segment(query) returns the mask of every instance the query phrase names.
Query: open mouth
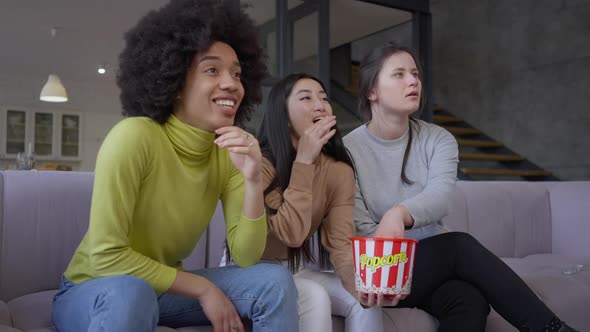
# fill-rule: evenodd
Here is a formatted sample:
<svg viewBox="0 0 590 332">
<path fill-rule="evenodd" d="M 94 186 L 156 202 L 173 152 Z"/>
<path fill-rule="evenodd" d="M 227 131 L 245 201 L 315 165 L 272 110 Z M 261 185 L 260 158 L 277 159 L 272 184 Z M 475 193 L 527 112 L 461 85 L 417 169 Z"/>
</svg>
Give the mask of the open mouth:
<svg viewBox="0 0 590 332">
<path fill-rule="evenodd" d="M 320 116 L 316 117 L 312 119 L 312 123 L 314 123 L 314 124 L 321 120 L 321 119 L 325 117 L 326 116 Z"/>
<path fill-rule="evenodd" d="M 234 107 L 236 103 L 234 100 L 228 99 L 215 99 L 214 101 L 217 105 L 222 107 L 225 108 L 232 108 Z"/>
<path fill-rule="evenodd" d="M 410 92 L 410 93 L 405 96 L 407 97 L 418 97 L 418 92 L 414 91 L 415 92 Z"/>
</svg>

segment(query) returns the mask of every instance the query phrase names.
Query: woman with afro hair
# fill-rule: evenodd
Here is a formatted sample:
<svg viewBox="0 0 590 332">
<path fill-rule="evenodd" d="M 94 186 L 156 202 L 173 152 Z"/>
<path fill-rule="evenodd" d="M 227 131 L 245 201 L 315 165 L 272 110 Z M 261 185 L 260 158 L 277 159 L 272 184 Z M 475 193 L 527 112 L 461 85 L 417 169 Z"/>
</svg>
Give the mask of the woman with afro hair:
<svg viewBox="0 0 590 332">
<path fill-rule="evenodd" d="M 261 97 L 261 81 L 266 75 L 263 52 L 259 44 L 255 25 L 240 7 L 230 2 L 215 0 L 173 0 L 160 9 L 149 13 L 126 35 L 126 46 L 120 57 L 118 80 L 124 114 L 128 117 L 113 128 L 104 141 L 97 158 L 89 227 L 64 274 L 59 291 L 54 298 L 53 321 L 58 331 L 154 331 L 157 325 L 176 327 L 212 324 L 215 332 L 244 331 L 243 319 L 251 322 L 253 331 L 297 331 L 297 292 L 291 276 L 287 269 L 275 264 L 256 264 L 263 252 L 267 235 L 261 174 L 261 152 L 257 139 L 239 128 Z M 184 272 L 181 261 L 190 254 L 208 225 L 216 208 L 218 200 L 222 201 L 228 240 L 235 266 Z"/>
</svg>

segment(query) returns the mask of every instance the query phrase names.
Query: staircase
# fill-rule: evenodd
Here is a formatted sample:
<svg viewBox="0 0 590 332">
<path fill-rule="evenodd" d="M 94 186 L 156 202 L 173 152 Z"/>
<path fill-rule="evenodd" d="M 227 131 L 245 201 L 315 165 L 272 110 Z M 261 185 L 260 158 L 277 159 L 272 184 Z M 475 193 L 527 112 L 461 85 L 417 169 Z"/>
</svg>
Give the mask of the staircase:
<svg viewBox="0 0 590 332">
<path fill-rule="evenodd" d="M 459 164 L 458 175 L 460 179 L 471 180 L 517 180 L 538 181 L 554 181 L 558 179 L 549 172 L 539 167 L 522 156 L 496 141 L 470 125 L 461 118 L 455 116 L 440 106 L 434 106 L 433 122 L 448 130 L 457 140 L 459 147 Z"/>
</svg>

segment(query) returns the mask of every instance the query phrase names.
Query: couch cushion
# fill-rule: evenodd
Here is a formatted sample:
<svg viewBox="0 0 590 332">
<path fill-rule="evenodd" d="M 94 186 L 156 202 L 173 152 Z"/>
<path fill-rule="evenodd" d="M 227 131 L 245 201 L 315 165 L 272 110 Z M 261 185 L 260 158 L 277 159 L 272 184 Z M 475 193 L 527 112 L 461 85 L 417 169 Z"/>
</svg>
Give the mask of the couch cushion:
<svg viewBox="0 0 590 332">
<path fill-rule="evenodd" d="M 416 308 L 385 308 L 383 316 L 384 331 L 391 332 L 404 332 L 408 331 L 415 332 L 436 332 L 438 325 L 438 321 L 426 312 Z M 344 318 L 340 316 L 332 316 L 333 326 L 332 330 L 335 332 L 345 332 Z"/>
<path fill-rule="evenodd" d="M 218 267 L 224 254 L 225 247 L 226 233 L 225 219 L 224 217 L 222 204 L 219 202 L 216 210 L 208 227 L 207 232 L 207 267 Z"/>
<path fill-rule="evenodd" d="M 467 201 L 463 191 L 457 187 L 449 194 L 449 205 L 448 214 L 442 220 L 445 226 L 454 231 L 469 232 L 469 222 L 467 205 Z"/>
<path fill-rule="evenodd" d="M 590 308 L 590 266 L 590 257 L 584 258 L 575 258 L 549 254 L 530 255 L 522 259 L 510 258 L 504 260 L 531 288 L 557 316 L 579 330 L 584 331 L 590 331 L 590 320 L 588 320 L 588 308 Z M 580 272 L 566 275 L 562 272 L 572 270 L 577 265 L 584 265 Z"/>
<path fill-rule="evenodd" d="M 551 252 L 551 230 L 549 196 L 547 189 L 542 185 L 536 183 L 518 182 L 464 181 L 460 181 L 455 189 L 462 194 L 453 193 L 451 204 L 451 213 L 443 221 L 453 230 L 467 231 L 494 253 L 501 257 L 523 257 L 530 254 L 545 253 Z M 463 220 L 465 213 L 467 217 L 467 226 Z M 460 220 L 455 223 L 455 218 Z"/>
<path fill-rule="evenodd" d="M 92 173 L 64 172 L 5 171 L 4 175 L 3 206 L 3 222 L 2 243 L 0 262 L 0 299 L 8 301 L 26 294 L 57 288 L 61 276 L 87 228 L 93 177 Z"/>
<path fill-rule="evenodd" d="M 590 232 L 590 215 L 588 212 L 588 204 L 590 196 L 590 181 L 573 181 L 569 182 L 550 182 L 545 184 L 549 189 L 550 195 L 552 226 L 552 240 L 553 248 L 552 253 L 566 256 L 583 257 L 590 257 L 590 248 L 587 237 Z"/>
<path fill-rule="evenodd" d="M 0 300 L 0 325 L 12 325 L 12 322 L 9 309 L 6 303 L 5 302 Z"/>
<path fill-rule="evenodd" d="M 51 290 L 24 295 L 7 303 L 11 313 L 14 327 L 25 331 L 53 326 L 52 325 L 52 303 L 56 290 Z"/>
</svg>

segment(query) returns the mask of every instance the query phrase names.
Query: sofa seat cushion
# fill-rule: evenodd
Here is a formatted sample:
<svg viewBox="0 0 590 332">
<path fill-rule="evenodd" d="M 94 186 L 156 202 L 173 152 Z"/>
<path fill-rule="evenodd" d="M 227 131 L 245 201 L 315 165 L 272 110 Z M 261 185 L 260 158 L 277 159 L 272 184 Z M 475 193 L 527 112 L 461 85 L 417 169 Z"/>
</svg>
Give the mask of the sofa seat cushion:
<svg viewBox="0 0 590 332">
<path fill-rule="evenodd" d="M 33 293 L 16 298 L 8 302 L 8 306 L 11 313 L 14 328 L 26 331 L 48 327 L 52 326 L 52 306 L 53 298 L 57 291 L 58 290 L 51 290 L 49 291 L 45 291 Z"/>
<path fill-rule="evenodd" d="M 11 326 L 12 324 L 9 308 L 5 302 L 0 300 L 0 326 L 4 325 L 5 326 Z"/>
<path fill-rule="evenodd" d="M 590 325 L 587 317 L 590 306 L 590 258 L 581 258 L 567 257 L 551 254 L 538 254 L 519 258 L 507 258 L 503 259 L 531 288 L 547 305 L 556 315 L 578 330 L 585 331 L 590 331 Z M 583 266 L 580 271 L 572 274 L 567 274 L 563 272 L 573 270 L 578 264 Z"/>
<path fill-rule="evenodd" d="M 418 332 L 437 332 L 438 321 L 426 312 L 416 308 L 384 308 L 383 320 L 384 326 L 384 331 L 391 332 L 403 332 L 407 331 Z M 332 316 L 333 326 L 333 332 L 344 332 L 344 318 L 340 316 Z"/>
<path fill-rule="evenodd" d="M 9 326 L 4 325 L 0 325 L 0 332 L 21 332 L 21 331 Z"/>
</svg>

